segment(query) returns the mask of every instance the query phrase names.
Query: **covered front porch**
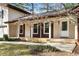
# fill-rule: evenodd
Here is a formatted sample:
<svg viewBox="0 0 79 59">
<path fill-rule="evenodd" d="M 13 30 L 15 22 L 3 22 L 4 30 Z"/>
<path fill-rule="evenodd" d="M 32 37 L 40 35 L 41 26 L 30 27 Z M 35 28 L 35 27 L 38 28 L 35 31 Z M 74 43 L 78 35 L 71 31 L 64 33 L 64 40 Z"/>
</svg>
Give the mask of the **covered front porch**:
<svg viewBox="0 0 79 59">
<path fill-rule="evenodd" d="M 56 15 L 54 14 L 49 15 L 47 14 L 39 16 L 33 15 L 21 18 L 19 18 L 17 22 L 11 23 L 9 24 L 9 28 L 10 32 L 9 30 L 9 36 L 12 37 L 18 37 L 24 40 L 35 39 L 33 38 L 40 39 L 45 39 L 43 38 L 50 40 L 55 40 L 53 39 L 57 40 L 55 39 L 59 40 L 57 39 L 61 40 L 59 41 L 63 40 L 61 41 L 69 39 L 67 40 L 77 40 L 78 38 L 78 30 L 77 26 L 78 28 L 77 22 L 77 18 L 73 15 L 72 15 L 68 14 L 70 15 L 66 14 L 66 15 L 63 13 L 61 13 Z M 11 29 L 14 27 L 14 30 Z M 17 35 L 14 35 L 15 34 Z"/>
<path fill-rule="evenodd" d="M 40 20 L 36 19 L 31 21 L 23 20 L 25 21 L 22 20 L 18 21 L 18 37 L 22 37 L 36 38 L 45 38 L 52 39 L 50 38 L 57 39 L 61 39 L 59 38 L 64 39 L 62 38 L 67 39 L 77 39 L 77 27 L 76 23 L 72 21 L 69 17 L 70 16 L 65 16 L 61 17 L 50 18 L 46 18 L 42 19 L 42 17 Z M 24 28 L 22 26 L 23 24 Z M 23 33 L 23 36 L 22 35 Z"/>
</svg>

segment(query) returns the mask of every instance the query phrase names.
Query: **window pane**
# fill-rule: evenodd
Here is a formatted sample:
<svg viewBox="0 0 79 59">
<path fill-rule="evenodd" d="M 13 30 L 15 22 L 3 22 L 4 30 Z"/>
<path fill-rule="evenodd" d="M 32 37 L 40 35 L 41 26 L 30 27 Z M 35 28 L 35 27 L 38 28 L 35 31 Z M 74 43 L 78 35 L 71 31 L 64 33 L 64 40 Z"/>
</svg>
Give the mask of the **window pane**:
<svg viewBox="0 0 79 59">
<path fill-rule="evenodd" d="M 0 10 L 0 17 L 3 18 L 4 10 Z"/>
<path fill-rule="evenodd" d="M 45 33 L 49 33 L 49 23 L 45 23 Z"/>
<path fill-rule="evenodd" d="M 62 22 L 62 30 L 66 31 L 67 29 L 67 22 Z"/>
<path fill-rule="evenodd" d="M 37 33 L 37 24 L 34 24 L 33 32 L 36 33 Z"/>
</svg>

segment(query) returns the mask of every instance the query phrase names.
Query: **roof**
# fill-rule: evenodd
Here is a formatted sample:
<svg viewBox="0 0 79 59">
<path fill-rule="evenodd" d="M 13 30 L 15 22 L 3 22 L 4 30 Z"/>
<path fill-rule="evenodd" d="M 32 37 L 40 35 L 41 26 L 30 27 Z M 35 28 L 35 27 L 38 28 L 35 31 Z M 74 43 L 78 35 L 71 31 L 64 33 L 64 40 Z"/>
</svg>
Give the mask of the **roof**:
<svg viewBox="0 0 79 59">
<path fill-rule="evenodd" d="M 75 7 L 70 10 L 72 10 L 71 13 L 75 13 L 73 14 L 78 13 L 79 13 L 79 5 L 75 6 Z"/>
<path fill-rule="evenodd" d="M 51 12 L 53 11 L 44 13 L 38 14 L 36 14 L 24 17 L 23 17 L 19 19 L 24 19 L 29 20 L 27 19 L 32 20 L 38 18 L 39 20 L 42 16 L 42 18 L 49 17 L 55 17 L 62 16 L 66 16 L 69 11 L 69 8 L 68 10 L 64 10 L 56 12 Z"/>
<path fill-rule="evenodd" d="M 17 18 L 23 20 L 23 19 L 26 20 L 24 19 L 28 20 L 32 20 L 38 18 L 39 20 L 42 16 L 42 18 L 49 17 L 51 18 L 52 17 L 65 16 L 69 15 L 68 14 L 68 13 L 72 14 L 76 14 L 72 11 L 79 12 L 79 5 L 71 9 L 63 10 L 56 12 L 52 12 L 52 11 L 44 13 L 31 15 L 25 17 Z M 12 22 L 13 22 L 13 21 L 12 20 Z"/>
<path fill-rule="evenodd" d="M 23 9 L 10 4 L 7 4 L 8 7 L 15 10 L 28 14 L 32 14 L 30 12 Z"/>
<path fill-rule="evenodd" d="M 45 18 L 45 17 L 51 18 L 51 17 L 66 16 L 68 11 L 69 12 L 69 10 L 62 10 L 63 11 L 53 12 L 51 11 L 51 12 L 41 13 L 41 14 L 28 15 L 28 16 L 20 17 L 18 19 L 20 19 L 20 20 L 30 20 L 30 21 L 38 18 L 38 19 L 41 19 L 41 16 L 42 18 Z M 16 22 L 14 19 L 13 21 L 9 21 L 4 23 L 13 23 L 13 22 Z M 17 21 L 18 21 L 18 20 Z"/>
<path fill-rule="evenodd" d="M 10 20 L 12 21 L 3 22 L 6 23 L 13 23 L 19 21 L 17 20 Z"/>
</svg>

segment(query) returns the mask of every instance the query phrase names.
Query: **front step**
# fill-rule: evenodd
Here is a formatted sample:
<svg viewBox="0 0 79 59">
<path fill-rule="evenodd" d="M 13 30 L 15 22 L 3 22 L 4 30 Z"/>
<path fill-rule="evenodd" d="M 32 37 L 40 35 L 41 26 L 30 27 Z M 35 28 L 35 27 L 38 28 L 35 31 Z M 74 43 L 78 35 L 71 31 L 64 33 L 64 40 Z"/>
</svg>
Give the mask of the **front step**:
<svg viewBox="0 0 79 59">
<path fill-rule="evenodd" d="M 73 39 L 50 39 L 50 41 L 48 41 L 52 44 L 49 44 L 53 47 L 55 47 L 60 50 L 63 51 L 72 53 L 74 50 L 75 49 L 77 40 Z"/>
<path fill-rule="evenodd" d="M 54 43 L 50 45 L 53 47 L 55 47 L 60 50 L 63 51 L 72 53 L 76 46 L 76 44 L 64 44 L 58 43 Z"/>
<path fill-rule="evenodd" d="M 74 44 L 78 41 L 74 39 L 50 39 L 50 42 L 53 43 L 65 43 L 70 44 Z"/>
</svg>

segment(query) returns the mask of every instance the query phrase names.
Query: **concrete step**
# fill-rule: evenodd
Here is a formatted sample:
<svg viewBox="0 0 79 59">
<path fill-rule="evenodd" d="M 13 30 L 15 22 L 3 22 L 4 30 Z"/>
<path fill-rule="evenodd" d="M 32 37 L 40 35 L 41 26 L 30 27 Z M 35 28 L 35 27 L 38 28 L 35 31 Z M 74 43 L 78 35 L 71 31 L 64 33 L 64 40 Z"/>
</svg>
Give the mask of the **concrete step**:
<svg viewBox="0 0 79 59">
<path fill-rule="evenodd" d="M 72 53 L 76 46 L 76 44 L 66 44 L 58 43 L 54 43 L 50 45 L 53 47 L 55 47 L 60 50 L 63 51 Z"/>
<path fill-rule="evenodd" d="M 70 44 L 74 44 L 78 41 L 74 39 L 51 39 L 50 42 L 53 43 L 63 43 Z"/>
</svg>

